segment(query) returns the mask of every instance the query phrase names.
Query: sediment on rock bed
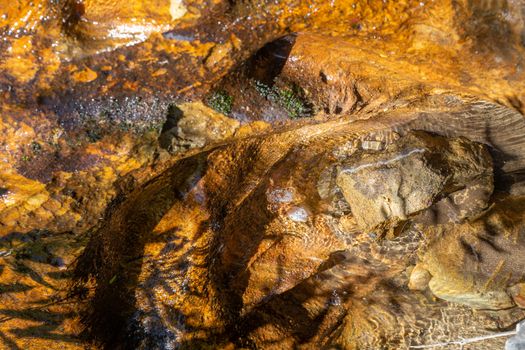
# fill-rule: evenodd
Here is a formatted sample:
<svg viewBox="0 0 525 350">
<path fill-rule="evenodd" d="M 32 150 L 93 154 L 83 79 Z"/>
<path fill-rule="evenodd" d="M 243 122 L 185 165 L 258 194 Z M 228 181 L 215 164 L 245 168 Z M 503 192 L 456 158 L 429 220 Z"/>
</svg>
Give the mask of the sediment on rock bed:
<svg viewBox="0 0 525 350">
<path fill-rule="evenodd" d="M 0 1 L 0 147 L 0 349 L 203 349 L 396 349 L 450 342 L 508 331 L 525 318 L 525 152 L 524 5 L 519 1 L 281 1 L 87 1 Z M 504 349 L 506 336 L 466 344 L 465 349 Z"/>
</svg>

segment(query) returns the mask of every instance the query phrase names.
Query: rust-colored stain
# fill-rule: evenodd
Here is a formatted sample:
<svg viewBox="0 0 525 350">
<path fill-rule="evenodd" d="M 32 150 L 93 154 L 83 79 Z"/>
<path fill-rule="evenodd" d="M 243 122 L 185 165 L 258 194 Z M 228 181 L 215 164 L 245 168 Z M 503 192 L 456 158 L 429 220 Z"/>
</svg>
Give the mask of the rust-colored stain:
<svg viewBox="0 0 525 350">
<path fill-rule="evenodd" d="M 343 349 L 392 348 L 477 336 L 481 328 L 504 328 L 524 317 L 523 254 L 525 146 L 524 5 L 519 1 L 423 1 L 317 0 L 299 1 L 153 0 L 139 1 L 117 0 L 0 0 L 0 327 L 0 348 L 18 349 L 155 348 L 286 349 L 331 346 Z M 418 176 L 405 169 L 404 159 L 425 150 L 405 148 L 404 140 L 415 130 L 448 139 L 452 152 L 436 137 L 429 144 L 447 155 L 440 169 L 445 185 L 429 195 L 429 184 L 412 185 Z M 384 195 L 371 205 L 378 211 L 373 227 L 360 226 L 366 213 L 346 197 L 356 189 L 342 187 L 342 171 L 356 171 L 368 168 L 366 181 L 398 186 L 403 205 Z M 463 138 L 490 154 L 463 166 L 467 151 Z M 426 173 L 437 172 L 434 158 L 426 158 Z M 428 199 L 411 213 L 414 197 Z M 501 347 L 504 340 L 489 340 L 487 347 Z"/>
<path fill-rule="evenodd" d="M 75 82 L 82 83 L 87 83 L 97 79 L 98 75 L 97 73 L 89 68 L 85 68 L 85 69 L 78 71 L 73 72 L 72 74 L 72 78 Z"/>
</svg>

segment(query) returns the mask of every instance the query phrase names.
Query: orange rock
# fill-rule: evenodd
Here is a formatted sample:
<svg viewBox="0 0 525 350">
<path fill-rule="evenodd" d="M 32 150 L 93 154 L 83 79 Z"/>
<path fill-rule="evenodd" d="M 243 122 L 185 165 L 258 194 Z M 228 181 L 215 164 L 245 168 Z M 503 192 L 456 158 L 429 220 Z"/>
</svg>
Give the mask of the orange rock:
<svg viewBox="0 0 525 350">
<path fill-rule="evenodd" d="M 521 304 L 523 200 L 514 196 L 523 195 L 525 82 L 522 69 L 523 5 L 518 1 L 293 1 L 151 0 L 136 2 L 120 0 L 0 1 L 0 258 L 1 348 L 89 348 L 78 335 L 86 327 L 91 339 L 107 348 L 207 347 L 310 348 L 394 348 L 479 335 L 479 329 L 500 327 L 525 317 L 523 310 L 517 308 L 491 313 L 465 306 L 499 308 Z M 487 201 L 474 199 L 462 186 L 448 186 L 438 205 L 423 213 L 411 213 L 388 239 L 379 239 L 379 232 L 362 232 L 334 177 L 343 161 L 361 150 L 383 153 L 383 142 L 396 141 L 413 129 L 487 144 L 495 161 L 496 190 L 485 213 L 478 211 Z M 209 110 L 200 101 L 212 89 L 225 87 L 236 101 L 228 117 Z M 292 119 L 286 109 L 308 101 L 315 116 Z M 475 161 L 442 173 L 444 177 L 479 174 Z M 442 227 L 439 214 L 456 207 L 464 222 Z M 184 117 L 172 125 L 166 122 L 171 104 L 186 108 Z M 159 137 L 170 145 L 178 138 L 179 152 L 170 154 L 159 147 Z M 262 80 L 270 92 L 262 97 L 253 80 Z M 76 260 L 75 281 L 63 270 Z M 407 289 L 424 290 L 427 283 L 437 299 Z M 488 348 L 502 348 L 495 338 L 483 344 Z M 66 294 L 72 283 L 77 300 Z M 416 264 L 409 281 L 405 272 Z"/>
<path fill-rule="evenodd" d="M 77 82 L 82 83 L 86 83 L 90 82 L 94 80 L 98 77 L 98 74 L 94 71 L 87 67 L 83 70 L 74 72 L 71 77 Z"/>
<path fill-rule="evenodd" d="M 508 289 L 509 292 L 513 299 L 516 304 L 517 305 L 522 308 L 525 308 L 525 284 L 521 283 L 513 286 Z"/>
</svg>

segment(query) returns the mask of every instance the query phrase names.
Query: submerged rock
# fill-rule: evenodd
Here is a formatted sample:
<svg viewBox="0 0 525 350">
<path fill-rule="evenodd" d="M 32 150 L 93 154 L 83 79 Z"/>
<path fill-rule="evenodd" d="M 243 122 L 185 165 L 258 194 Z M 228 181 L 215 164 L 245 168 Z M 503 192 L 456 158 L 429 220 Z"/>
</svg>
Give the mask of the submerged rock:
<svg viewBox="0 0 525 350">
<path fill-rule="evenodd" d="M 440 215 L 454 221 L 459 221 L 475 214 L 486 207 L 493 189 L 492 161 L 490 155 L 483 145 L 474 143 L 462 138 L 449 139 L 439 136 L 419 132 L 408 134 L 389 146 L 384 150 L 359 152 L 350 157 L 342 166 L 337 176 L 337 183 L 350 206 L 352 213 L 361 229 L 370 231 L 379 228 L 391 228 L 430 207 L 438 201 L 450 200 L 456 209 L 454 215 L 449 211 Z"/>
<path fill-rule="evenodd" d="M 522 298 L 520 283 L 525 277 L 523 266 L 525 259 L 525 220 L 523 199 L 517 200 L 506 200 L 496 204 L 482 216 L 462 224 L 438 226 L 437 228 L 428 228 L 426 234 L 429 244 L 421 255 L 421 260 L 412 273 L 411 280 L 418 279 L 416 272 L 426 270 L 432 276 L 428 282 L 428 289 L 437 297 L 453 302 L 465 304 L 478 309 L 504 309 L 519 305 Z"/>
</svg>

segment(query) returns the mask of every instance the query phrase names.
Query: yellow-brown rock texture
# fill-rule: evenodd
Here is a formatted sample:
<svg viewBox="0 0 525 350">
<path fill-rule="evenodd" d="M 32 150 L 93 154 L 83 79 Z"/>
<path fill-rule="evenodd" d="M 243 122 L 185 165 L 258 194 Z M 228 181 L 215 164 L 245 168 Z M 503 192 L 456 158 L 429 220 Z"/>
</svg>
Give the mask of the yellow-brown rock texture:
<svg viewBox="0 0 525 350">
<path fill-rule="evenodd" d="M 412 348 L 525 349 L 524 325 L 515 328 L 525 317 L 525 3 L 520 0 L 276 0 L 0 0 L 0 349 L 408 349 Z"/>
</svg>

